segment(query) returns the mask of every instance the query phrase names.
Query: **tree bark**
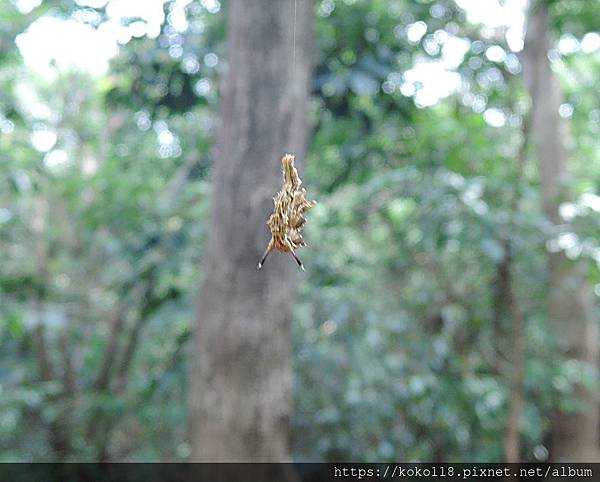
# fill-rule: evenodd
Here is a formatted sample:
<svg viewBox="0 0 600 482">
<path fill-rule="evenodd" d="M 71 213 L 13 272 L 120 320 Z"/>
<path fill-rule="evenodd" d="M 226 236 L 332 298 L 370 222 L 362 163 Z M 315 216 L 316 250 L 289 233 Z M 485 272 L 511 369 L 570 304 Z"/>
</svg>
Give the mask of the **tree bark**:
<svg viewBox="0 0 600 482">
<path fill-rule="evenodd" d="M 560 87 L 552 71 L 548 56 L 551 44 L 549 23 L 548 2 L 540 1 L 533 4 L 528 21 L 523 63 L 525 78 L 532 102 L 532 132 L 537 151 L 544 210 L 548 219 L 556 225 L 560 224 L 559 205 L 568 198 L 568 160 L 566 150 L 562 142 L 565 127 L 558 112 L 562 101 Z M 594 300 L 591 288 L 586 281 L 582 265 L 568 260 L 563 253 L 548 253 L 549 278 L 549 314 L 561 353 L 579 362 L 591 372 L 592 379 L 597 380 L 598 362 L 598 337 L 596 320 L 594 316 Z M 553 419 L 551 456 L 554 461 L 586 462 L 599 462 L 600 458 L 598 446 L 599 436 L 599 415 L 597 395 L 580 384 L 576 388 L 575 395 L 585 403 L 585 409 L 575 414 L 558 412 Z"/>
<path fill-rule="evenodd" d="M 294 2 L 290 0 L 232 0 L 229 4 L 229 69 L 224 80 L 221 121 L 215 152 L 209 239 L 204 256 L 202 289 L 200 293 L 198 319 L 195 329 L 195 350 L 191 376 L 190 413 L 190 435 L 193 461 L 278 462 L 289 460 L 289 423 L 292 399 L 291 366 L 291 328 L 296 266 L 290 257 L 275 252 L 263 270 L 257 272 L 256 264 L 269 240 L 269 233 L 265 225 L 273 205 L 272 197 L 281 185 L 281 156 L 287 152 L 295 152 L 299 163 L 304 158 L 308 131 L 306 113 L 309 90 L 312 23 L 312 0 L 297 0 L 296 68 L 293 63 Z"/>
<path fill-rule="evenodd" d="M 521 442 L 520 433 L 521 426 L 520 422 L 524 408 L 525 402 L 524 384 L 525 366 L 525 322 L 523 314 L 520 309 L 515 291 L 514 272 L 514 267 L 512 264 L 512 254 L 509 263 L 510 267 L 509 298 L 507 302 L 509 306 L 512 321 L 511 340 L 512 347 L 511 360 L 512 369 L 511 378 L 511 398 L 509 408 L 509 413 L 504 441 L 505 463 L 520 463 Z"/>
</svg>

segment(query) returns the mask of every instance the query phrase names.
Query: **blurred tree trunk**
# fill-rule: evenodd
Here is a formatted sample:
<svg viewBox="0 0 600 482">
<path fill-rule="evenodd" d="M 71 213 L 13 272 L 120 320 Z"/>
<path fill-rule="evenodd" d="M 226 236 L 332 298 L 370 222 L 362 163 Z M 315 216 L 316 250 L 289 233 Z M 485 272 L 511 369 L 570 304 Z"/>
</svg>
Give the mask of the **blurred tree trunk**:
<svg viewBox="0 0 600 482">
<path fill-rule="evenodd" d="M 566 150 L 562 142 L 565 128 L 558 113 L 562 100 L 558 79 L 553 75 L 548 57 L 550 46 L 550 35 L 548 1 L 533 2 L 528 21 L 523 63 L 525 80 L 532 99 L 532 132 L 537 151 L 544 209 L 547 216 L 555 225 L 560 224 L 559 205 L 568 199 L 568 162 Z M 597 379 L 598 360 L 598 336 L 594 310 L 594 300 L 591 288 L 586 282 L 582 265 L 568 260 L 561 252 L 548 254 L 550 300 L 549 313 L 561 352 L 568 357 L 578 361 L 591 372 L 593 380 Z M 600 454 L 598 449 L 599 433 L 599 421 L 598 398 L 593 392 L 578 384 L 575 395 L 585 403 L 585 409 L 576 413 L 556 413 L 553 421 L 551 455 L 552 459 L 558 461 L 600 461 Z"/>
<path fill-rule="evenodd" d="M 289 424 L 292 400 L 291 367 L 291 324 L 297 266 L 289 256 L 274 254 L 261 272 L 256 270 L 256 265 L 269 239 L 269 233 L 265 224 L 273 205 L 272 197 L 281 185 L 281 157 L 287 151 L 295 152 L 300 163 L 304 159 L 308 130 L 306 116 L 309 89 L 312 27 L 312 0 L 297 0 L 297 48 L 295 73 L 293 67 L 294 0 L 232 0 L 229 4 L 229 69 L 224 80 L 221 122 L 215 153 L 210 229 L 203 267 L 203 282 L 200 294 L 190 395 L 192 461 L 284 461 L 289 459 Z"/>
<path fill-rule="evenodd" d="M 525 322 L 523 314 L 519 306 L 517 296 L 515 292 L 514 270 L 512 253 L 509 253 L 508 261 L 510 278 L 506 302 L 509 306 L 512 324 L 510 336 L 512 352 L 510 356 L 512 370 L 511 375 L 511 396 L 507 426 L 504 438 L 504 445 L 505 463 L 520 463 L 520 437 L 521 419 L 525 403 L 524 383 L 525 361 Z"/>
<path fill-rule="evenodd" d="M 510 362 L 511 391 L 507 424 L 504 436 L 504 454 L 506 463 L 517 463 L 521 461 L 521 421 L 525 405 L 525 366 L 526 358 L 525 315 L 520 305 L 518 294 L 516 290 L 518 276 L 515 271 L 515 256 L 516 248 L 513 238 L 509 235 L 504 243 L 505 258 L 499 269 L 498 279 L 501 290 L 499 294 L 502 299 L 499 303 L 505 305 L 503 310 L 510 318 L 511 322 L 510 339 L 510 354 L 508 358 Z M 509 211 L 514 217 L 519 211 L 519 206 L 522 195 L 522 183 L 525 164 L 530 146 L 531 128 L 530 116 L 525 116 L 522 128 L 522 141 L 516 161 L 516 176 Z M 512 232 L 517 229 L 515 217 L 511 222 L 513 226 Z"/>
</svg>

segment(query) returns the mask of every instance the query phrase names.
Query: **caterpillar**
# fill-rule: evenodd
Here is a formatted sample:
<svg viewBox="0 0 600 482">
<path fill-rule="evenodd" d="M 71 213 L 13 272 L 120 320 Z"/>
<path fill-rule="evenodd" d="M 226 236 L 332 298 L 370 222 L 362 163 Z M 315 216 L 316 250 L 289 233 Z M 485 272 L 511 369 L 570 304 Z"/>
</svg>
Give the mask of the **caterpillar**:
<svg viewBox="0 0 600 482">
<path fill-rule="evenodd" d="M 287 153 L 282 159 L 283 186 L 273 199 L 274 203 L 274 210 L 266 223 L 271 231 L 271 238 L 263 255 L 256 268 L 261 269 L 270 253 L 275 249 L 284 252 L 291 254 L 301 269 L 304 270 L 304 266 L 294 251 L 306 245 L 300 232 L 306 221 L 304 212 L 314 207 L 318 202 L 306 200 L 306 190 L 301 188 L 302 182 L 294 165 L 295 156 Z"/>
</svg>

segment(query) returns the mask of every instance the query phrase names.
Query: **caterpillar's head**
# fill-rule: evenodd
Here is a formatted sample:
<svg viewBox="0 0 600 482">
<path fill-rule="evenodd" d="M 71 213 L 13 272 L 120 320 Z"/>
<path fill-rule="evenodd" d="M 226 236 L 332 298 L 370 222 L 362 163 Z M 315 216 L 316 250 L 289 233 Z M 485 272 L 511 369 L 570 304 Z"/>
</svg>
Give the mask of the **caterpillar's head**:
<svg viewBox="0 0 600 482">
<path fill-rule="evenodd" d="M 290 185 L 293 189 L 297 189 L 301 184 L 299 176 L 294 164 L 295 160 L 295 156 L 291 154 L 286 154 L 282 159 L 283 172 L 284 184 Z"/>
<path fill-rule="evenodd" d="M 295 157 L 294 155 L 290 154 L 285 154 L 282 159 L 282 164 L 284 171 L 285 171 L 294 167 Z"/>
</svg>

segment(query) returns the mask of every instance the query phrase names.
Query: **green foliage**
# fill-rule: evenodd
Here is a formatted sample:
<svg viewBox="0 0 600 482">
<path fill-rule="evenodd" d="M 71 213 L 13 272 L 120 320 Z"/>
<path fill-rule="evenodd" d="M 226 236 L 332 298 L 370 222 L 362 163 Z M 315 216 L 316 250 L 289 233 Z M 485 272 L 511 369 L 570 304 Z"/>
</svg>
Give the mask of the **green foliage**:
<svg viewBox="0 0 600 482">
<path fill-rule="evenodd" d="M 293 449 L 297 460 L 500 461 L 510 398 L 510 327 L 500 278 L 509 254 L 517 275 L 515 288 L 526 323 L 525 406 L 521 429 L 523 460 L 542 459 L 552 410 L 583 410 L 572 389 L 579 381 L 592 385 L 585 368 L 557 357 L 547 317 L 546 249 L 565 250 L 570 258 L 584 258 L 590 282 L 600 287 L 600 225 L 598 136 L 600 113 L 595 86 L 600 70 L 598 52 L 563 55 L 554 64 L 572 108 L 567 143 L 574 164 L 572 186 L 577 195 L 565 208 L 565 226 L 551 227 L 541 214 L 537 175 L 531 155 L 520 160 L 527 100 L 520 79 L 521 66 L 502 33 L 471 24 L 453 0 L 316 0 L 316 61 L 312 106 L 313 132 L 305 180 L 320 204 L 311 211 L 304 259 L 310 273 L 302 279 L 294 329 L 295 407 Z M 40 78 L 26 68 L 12 41 L 40 15 L 80 18 L 90 8 L 57 0 L 23 14 L 11 3 L 0 6 L 0 91 L 0 421 L 0 461 L 57 460 L 183 460 L 190 454 L 186 438 L 186 406 L 190 337 L 208 210 L 209 175 L 218 101 L 217 83 L 225 67 L 225 10 L 211 12 L 196 0 L 185 7 L 188 30 L 178 31 L 170 18 L 178 2 L 166 1 L 159 38 L 140 37 L 122 45 L 107 74 L 99 77 L 57 69 L 55 78 Z M 452 70 L 461 79 L 456 91 L 426 107 L 417 94 L 425 87 L 418 80 L 406 91 L 407 72 L 418 63 L 440 60 L 449 35 L 467 48 Z M 578 37 L 598 28 L 588 10 L 596 2 L 556 1 L 551 8 L 557 36 L 570 33 Z M 59 453 L 50 433 L 57 424 L 67 428 L 71 442 L 66 454 Z M 36 132 L 51 132 L 57 140 L 45 153 L 31 142 Z M 408 29 L 421 20 L 427 29 L 419 39 L 409 38 Z M 97 9 L 94 27 L 107 20 L 106 9 Z M 486 55 L 489 47 L 501 47 L 502 58 Z M 106 362 L 110 369 L 107 383 L 100 377 Z"/>
</svg>

